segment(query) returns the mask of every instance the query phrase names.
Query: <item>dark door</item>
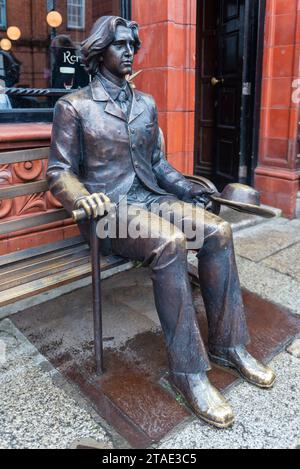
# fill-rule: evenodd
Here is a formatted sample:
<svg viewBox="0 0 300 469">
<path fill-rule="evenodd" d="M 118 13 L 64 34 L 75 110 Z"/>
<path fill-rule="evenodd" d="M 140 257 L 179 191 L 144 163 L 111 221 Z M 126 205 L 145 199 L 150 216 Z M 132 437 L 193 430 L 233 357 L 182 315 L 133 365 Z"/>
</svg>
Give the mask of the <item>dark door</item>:
<svg viewBox="0 0 300 469">
<path fill-rule="evenodd" d="M 211 86 L 215 88 L 216 103 L 215 132 L 215 146 L 214 179 L 218 187 L 222 187 L 225 183 L 238 181 L 239 177 L 240 151 L 240 133 L 243 66 L 244 34 L 245 14 L 245 0 L 220 0 L 218 3 L 217 20 L 217 61 L 216 76 L 212 78 Z"/>
<path fill-rule="evenodd" d="M 213 180 L 220 189 L 227 183 L 241 180 L 241 161 L 245 162 L 245 158 L 241 158 L 242 150 L 245 146 L 241 130 L 241 121 L 244 128 L 247 123 L 243 117 L 243 73 L 245 69 L 245 48 L 247 49 L 245 30 L 248 20 L 245 15 L 247 0 L 199 0 L 198 4 L 197 49 L 196 137 L 195 174 L 203 175 Z M 249 154 L 249 165 L 251 168 L 251 148 L 246 147 Z M 248 128 L 248 141 L 251 141 L 252 128 Z M 254 42 L 254 50 L 251 55 L 256 54 L 255 49 L 256 44 L 254 38 L 250 37 Z M 256 4 L 256 2 L 250 2 L 250 6 Z"/>
</svg>

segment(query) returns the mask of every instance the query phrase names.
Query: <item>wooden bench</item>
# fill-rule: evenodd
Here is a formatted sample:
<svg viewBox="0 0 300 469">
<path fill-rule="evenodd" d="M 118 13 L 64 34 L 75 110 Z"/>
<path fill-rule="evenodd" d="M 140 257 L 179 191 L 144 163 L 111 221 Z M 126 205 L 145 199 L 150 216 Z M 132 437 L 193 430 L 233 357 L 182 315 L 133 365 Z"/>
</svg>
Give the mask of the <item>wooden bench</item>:
<svg viewBox="0 0 300 469">
<path fill-rule="evenodd" d="M 0 256 L 0 307 L 66 284 L 91 275 L 89 248 L 82 238 L 79 236 L 58 242 L 5 255 Z M 62 208 L 54 208 L 43 214 L 34 214 L 22 216 L 17 219 L 5 221 L 0 221 L 0 234 L 5 235 L 40 226 L 69 219 L 70 215 Z M 0 201 L 48 191 L 48 184 L 46 180 L 37 181 L 7 186 L 0 186 Z M 43 148 L 29 150 L 0 153 L 0 165 L 47 159 L 49 152 L 49 148 Z M 128 261 L 116 256 L 110 256 L 101 259 L 101 270 L 105 271 L 113 268 Z"/>
<path fill-rule="evenodd" d="M 98 374 L 103 371 L 102 354 L 102 331 L 100 281 L 100 272 L 114 272 L 118 266 L 127 264 L 128 269 L 134 264 L 123 258 L 113 255 L 103 258 L 99 256 L 99 242 L 96 236 L 96 222 L 91 222 L 92 253 L 87 245 L 80 236 L 71 238 L 61 241 L 0 256 L 0 308 L 12 304 L 17 301 L 22 300 L 92 275 L 93 286 L 94 333 L 96 353 L 96 365 Z M 0 221 L 0 234 L 5 235 L 65 220 L 70 218 L 68 212 L 62 208 L 54 208 L 44 213 L 21 216 L 14 220 Z M 44 193 L 49 190 L 47 181 L 43 179 L 32 182 L 19 183 L 14 185 L 0 185 L 0 201 L 40 193 Z M 0 165 L 30 162 L 48 158 L 49 148 L 34 149 L 0 153 Z M 204 178 L 193 176 L 186 176 L 195 182 L 208 187 L 212 187 L 212 183 Z M 213 211 L 218 213 L 218 207 L 214 206 Z"/>
</svg>

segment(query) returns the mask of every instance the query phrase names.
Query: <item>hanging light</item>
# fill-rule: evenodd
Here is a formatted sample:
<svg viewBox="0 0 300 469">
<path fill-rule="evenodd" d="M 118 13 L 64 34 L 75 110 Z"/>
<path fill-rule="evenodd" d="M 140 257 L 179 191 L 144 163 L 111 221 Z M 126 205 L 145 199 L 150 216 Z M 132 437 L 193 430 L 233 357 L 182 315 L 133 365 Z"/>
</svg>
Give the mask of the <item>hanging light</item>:
<svg viewBox="0 0 300 469">
<path fill-rule="evenodd" d="M 12 48 L 12 44 L 10 40 L 6 38 L 3 38 L 0 42 L 0 46 L 2 50 L 7 51 L 8 51 Z"/>
<path fill-rule="evenodd" d="M 62 16 L 59 12 L 55 11 L 52 11 L 48 13 L 46 18 L 47 22 L 48 25 L 53 28 L 57 28 L 62 24 L 63 20 Z"/>
<path fill-rule="evenodd" d="M 8 38 L 15 41 L 19 39 L 21 36 L 21 31 L 18 27 L 14 26 L 10 26 L 7 30 L 7 34 Z"/>
</svg>

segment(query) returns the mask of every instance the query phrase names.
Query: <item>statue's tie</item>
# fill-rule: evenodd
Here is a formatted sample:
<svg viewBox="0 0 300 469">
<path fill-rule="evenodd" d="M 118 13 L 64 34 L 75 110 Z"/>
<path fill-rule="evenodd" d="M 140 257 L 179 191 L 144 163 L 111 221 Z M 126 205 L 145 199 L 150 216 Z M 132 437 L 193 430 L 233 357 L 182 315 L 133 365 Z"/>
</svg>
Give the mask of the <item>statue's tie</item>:
<svg viewBox="0 0 300 469">
<path fill-rule="evenodd" d="M 117 99 L 117 101 L 126 117 L 128 118 L 129 117 L 130 107 L 130 101 L 128 96 L 125 90 L 122 90 L 119 95 Z"/>
</svg>

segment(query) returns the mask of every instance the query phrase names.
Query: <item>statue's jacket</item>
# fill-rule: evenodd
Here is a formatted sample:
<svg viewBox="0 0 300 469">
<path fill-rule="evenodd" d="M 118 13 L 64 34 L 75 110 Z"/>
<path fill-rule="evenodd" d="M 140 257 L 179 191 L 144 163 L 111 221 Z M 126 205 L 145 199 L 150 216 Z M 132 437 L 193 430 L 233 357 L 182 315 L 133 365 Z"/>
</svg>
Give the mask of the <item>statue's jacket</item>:
<svg viewBox="0 0 300 469">
<path fill-rule="evenodd" d="M 150 95 L 134 90 L 130 118 L 126 117 L 122 110 L 106 92 L 100 80 L 96 77 L 88 86 L 60 99 L 55 106 L 49 163 L 47 174 L 50 189 L 53 194 L 69 212 L 73 210 L 77 200 L 81 197 L 97 192 L 104 192 L 112 202 L 118 203 L 120 198 L 127 194 L 134 180 L 136 174 L 147 188 L 155 194 L 173 194 L 184 201 L 191 188 L 191 183 L 187 180 L 168 163 L 165 157 L 163 136 L 158 126 L 158 116 L 154 99 Z"/>
</svg>

